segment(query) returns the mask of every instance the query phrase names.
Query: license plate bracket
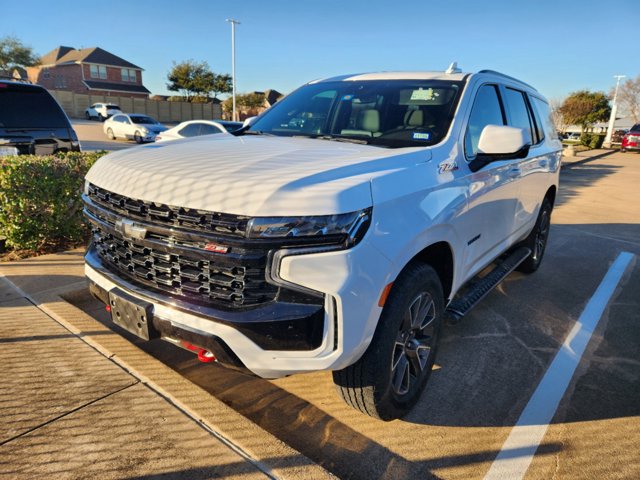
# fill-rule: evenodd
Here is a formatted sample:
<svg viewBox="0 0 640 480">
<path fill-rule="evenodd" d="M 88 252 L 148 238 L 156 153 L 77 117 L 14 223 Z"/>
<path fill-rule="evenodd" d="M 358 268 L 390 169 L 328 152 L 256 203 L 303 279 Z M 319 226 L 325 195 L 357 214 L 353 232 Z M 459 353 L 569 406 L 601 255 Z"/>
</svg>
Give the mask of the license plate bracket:
<svg viewBox="0 0 640 480">
<path fill-rule="evenodd" d="M 153 304 L 139 299 L 117 288 L 115 288 L 109 291 L 109 303 L 112 321 L 117 325 L 137 336 L 146 340 L 159 336 L 153 326 L 153 315 L 154 309 Z"/>
</svg>

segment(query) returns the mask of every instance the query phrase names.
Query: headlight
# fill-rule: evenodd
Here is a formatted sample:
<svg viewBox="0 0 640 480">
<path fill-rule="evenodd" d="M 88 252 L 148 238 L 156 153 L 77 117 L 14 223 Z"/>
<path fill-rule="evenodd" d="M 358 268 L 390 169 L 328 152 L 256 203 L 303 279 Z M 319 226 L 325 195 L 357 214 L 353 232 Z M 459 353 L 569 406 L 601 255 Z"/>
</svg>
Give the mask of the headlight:
<svg viewBox="0 0 640 480">
<path fill-rule="evenodd" d="M 145 135 L 146 135 L 150 132 L 149 131 L 147 128 L 143 127 L 139 130 Z"/>
<path fill-rule="evenodd" d="M 86 178 L 84 182 L 84 187 L 83 191 L 85 195 L 88 195 L 89 193 L 89 189 L 90 183 Z"/>
<path fill-rule="evenodd" d="M 323 244 L 327 239 L 338 244 L 345 240 L 350 246 L 358 242 L 366 232 L 371 220 L 371 208 L 342 214 L 320 216 L 278 217 L 262 217 L 252 218 L 247 224 L 247 237 L 252 238 L 268 239 L 285 238 L 314 238 Z"/>
</svg>

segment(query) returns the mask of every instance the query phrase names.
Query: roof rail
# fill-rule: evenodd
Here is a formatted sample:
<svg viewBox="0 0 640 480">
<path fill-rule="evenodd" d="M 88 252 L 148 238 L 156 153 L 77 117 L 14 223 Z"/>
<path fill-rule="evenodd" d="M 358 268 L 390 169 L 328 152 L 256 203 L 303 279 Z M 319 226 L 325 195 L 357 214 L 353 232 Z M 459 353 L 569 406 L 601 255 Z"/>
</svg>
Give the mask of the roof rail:
<svg viewBox="0 0 640 480">
<path fill-rule="evenodd" d="M 534 87 L 529 84 L 518 79 L 514 77 L 504 74 L 500 72 L 488 69 L 480 70 L 480 71 L 476 73 L 484 73 L 497 75 L 506 78 L 524 85 L 536 91 L 537 92 L 538 90 Z"/>
</svg>

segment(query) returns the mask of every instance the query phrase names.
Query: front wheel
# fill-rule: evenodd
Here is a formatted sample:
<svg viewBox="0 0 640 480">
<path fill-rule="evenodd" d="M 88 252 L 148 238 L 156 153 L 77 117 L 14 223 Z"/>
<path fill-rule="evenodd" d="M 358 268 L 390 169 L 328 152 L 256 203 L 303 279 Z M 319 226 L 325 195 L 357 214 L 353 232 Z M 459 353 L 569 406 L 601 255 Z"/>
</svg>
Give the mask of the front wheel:
<svg viewBox="0 0 640 480">
<path fill-rule="evenodd" d="M 116 136 L 114 134 L 113 130 L 110 128 L 108 128 L 107 131 L 107 135 L 110 140 L 116 140 Z"/>
<path fill-rule="evenodd" d="M 535 226 L 529 235 L 520 245 L 530 249 L 531 253 L 517 268 L 517 270 L 526 273 L 533 273 L 539 268 L 547 245 L 551 222 L 552 205 L 549 199 L 545 198 L 542 203 Z"/>
<path fill-rule="evenodd" d="M 134 134 L 134 139 L 137 144 L 142 144 L 143 142 L 143 138 L 138 130 Z"/>
<path fill-rule="evenodd" d="M 85 116 L 86 120 L 91 120 L 91 117 L 89 113 L 87 112 L 85 112 Z"/>
<path fill-rule="evenodd" d="M 409 266 L 396 280 L 383 310 L 371 344 L 359 360 L 345 369 L 333 372 L 333 378 L 339 393 L 346 403 L 366 414 L 387 421 L 399 418 L 407 414 L 418 400 L 427 383 L 434 363 L 444 310 L 443 290 L 438 275 L 429 265 L 417 263 Z"/>
</svg>

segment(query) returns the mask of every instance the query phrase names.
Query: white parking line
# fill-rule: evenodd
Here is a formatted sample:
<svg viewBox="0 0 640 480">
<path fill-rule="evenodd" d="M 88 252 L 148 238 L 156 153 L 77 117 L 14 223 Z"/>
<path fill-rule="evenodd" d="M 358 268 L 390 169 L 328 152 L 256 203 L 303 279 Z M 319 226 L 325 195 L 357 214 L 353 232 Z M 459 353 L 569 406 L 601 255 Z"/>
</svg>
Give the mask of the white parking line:
<svg viewBox="0 0 640 480">
<path fill-rule="evenodd" d="M 601 283 L 566 338 L 564 342 L 529 401 L 487 474 L 485 480 L 509 479 L 514 480 L 523 478 L 569 384 L 577 366 L 598 323 L 619 282 L 634 256 L 627 252 L 622 252 L 611 266 Z"/>
</svg>

